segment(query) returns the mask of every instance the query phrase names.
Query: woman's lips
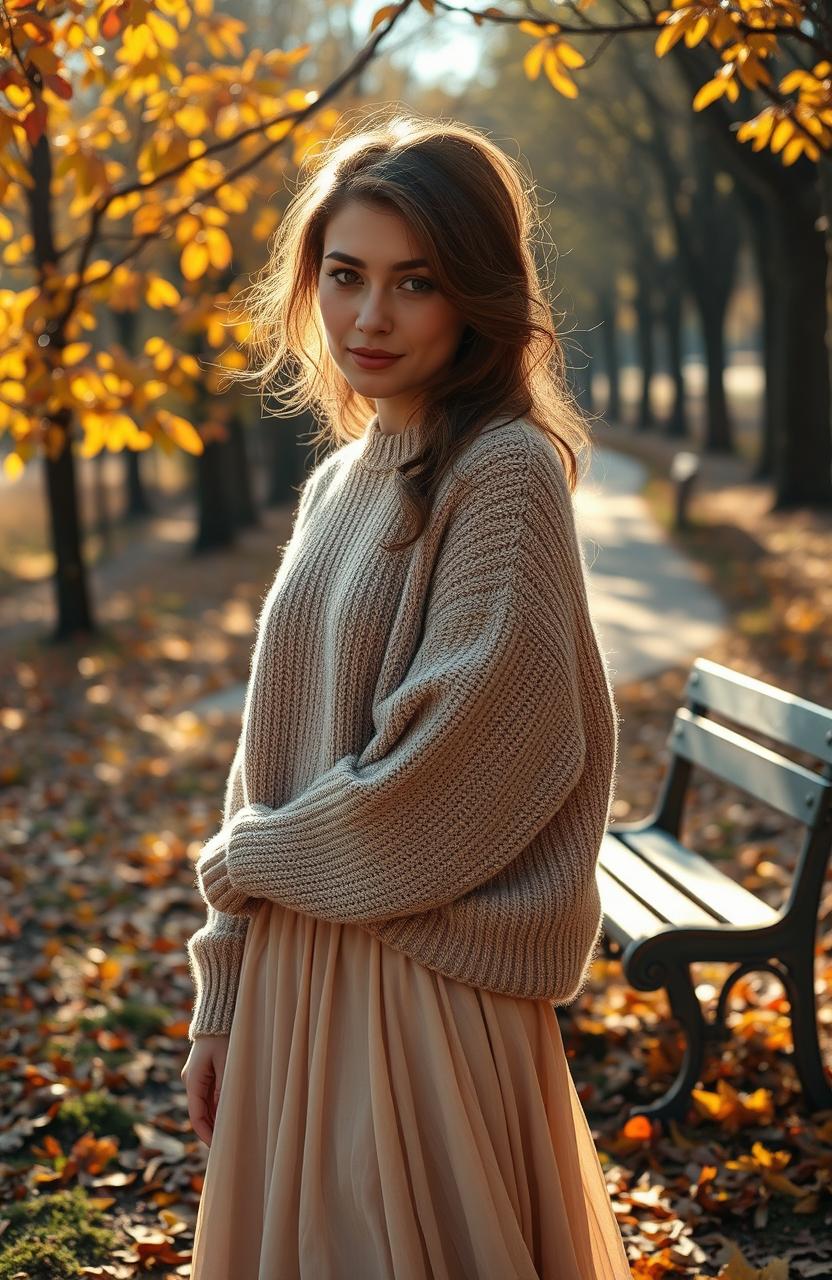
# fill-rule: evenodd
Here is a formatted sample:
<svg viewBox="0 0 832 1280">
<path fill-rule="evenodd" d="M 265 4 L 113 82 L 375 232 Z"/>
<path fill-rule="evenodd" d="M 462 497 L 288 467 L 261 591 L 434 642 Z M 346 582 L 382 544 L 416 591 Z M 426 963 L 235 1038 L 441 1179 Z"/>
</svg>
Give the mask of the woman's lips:
<svg viewBox="0 0 832 1280">
<path fill-rule="evenodd" d="M 350 349 L 350 353 L 355 361 L 360 367 L 368 370 L 373 369 L 381 370 L 388 367 L 401 357 L 400 355 L 379 357 L 362 355 Z"/>
</svg>

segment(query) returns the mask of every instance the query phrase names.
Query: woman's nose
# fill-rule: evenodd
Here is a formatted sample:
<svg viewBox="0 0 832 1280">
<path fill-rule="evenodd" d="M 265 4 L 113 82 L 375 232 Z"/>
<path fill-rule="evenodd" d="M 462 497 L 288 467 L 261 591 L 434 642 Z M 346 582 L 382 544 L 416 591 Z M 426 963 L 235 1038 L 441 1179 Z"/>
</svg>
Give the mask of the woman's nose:
<svg viewBox="0 0 832 1280">
<path fill-rule="evenodd" d="M 356 327 L 362 330 L 385 330 L 389 328 L 389 310 L 382 292 L 372 293 L 366 295 L 359 307 L 356 317 Z"/>
</svg>

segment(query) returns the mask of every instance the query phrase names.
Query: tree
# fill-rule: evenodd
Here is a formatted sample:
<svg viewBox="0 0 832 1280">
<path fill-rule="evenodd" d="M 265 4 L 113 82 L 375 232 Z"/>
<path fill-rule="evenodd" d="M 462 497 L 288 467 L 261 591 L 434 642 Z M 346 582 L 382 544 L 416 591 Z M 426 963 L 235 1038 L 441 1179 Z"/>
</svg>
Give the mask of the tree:
<svg viewBox="0 0 832 1280">
<path fill-rule="evenodd" d="M 56 640 L 96 629 L 81 547 L 73 445 L 88 458 L 106 449 L 203 451 L 201 433 L 187 417 L 162 403 L 171 395 L 187 403 L 204 371 L 195 357 L 161 335 L 149 337 L 137 356 L 116 344 L 94 351 L 93 340 L 102 310 L 126 295 L 153 309 L 174 311 L 182 325 L 215 274 L 227 271 L 233 254 L 229 228 L 263 193 L 270 160 L 281 150 L 292 164 L 332 129 L 338 114 L 329 104 L 374 55 L 396 16 L 375 30 L 349 65 L 320 93 L 290 83 L 309 46 L 242 53 L 243 22 L 214 12 L 212 0 L 118 0 L 91 13 L 59 1 L 0 0 L 0 90 L 0 207 L 0 238 L 9 241 L 3 260 L 34 277 L 24 288 L 0 290 L 0 432 L 9 432 L 14 444 L 3 463 L 12 479 L 32 458 L 43 458 L 55 566 Z M 176 248 L 180 273 L 194 293 L 184 298 L 170 280 L 135 261 L 144 250 L 164 242 Z M 239 365 L 240 352 L 224 350 L 230 334 L 220 323 L 220 308 L 204 307 L 204 346 L 217 351 L 219 368 Z M 91 99 L 73 113 L 76 97 Z"/>
<path fill-rule="evenodd" d="M 475 22 L 509 23 L 535 40 L 522 59 L 525 73 L 534 80 L 543 73 L 555 91 L 569 100 L 578 96 L 577 78 L 588 71 L 613 39 L 655 33 L 654 52 L 660 58 L 670 55 L 693 93 L 692 109 L 708 118 L 710 140 L 736 175 L 742 174 L 746 206 L 762 201 L 766 222 L 764 233 L 774 261 L 763 270 L 767 325 L 767 361 L 769 417 L 766 439 L 776 493 L 774 506 L 832 505 L 832 79 L 832 17 L 824 0 L 673 0 L 673 8 L 657 11 L 645 0 L 639 17 L 628 0 L 610 0 L 614 18 L 593 18 L 603 5 L 595 0 L 564 4 L 571 21 L 531 20 L 491 7 L 480 13 L 466 8 Z M 732 109 L 743 91 L 755 102 L 754 114 L 742 120 Z M 589 62 L 572 41 L 578 36 L 597 45 Z M 712 50 L 718 53 L 721 64 L 714 72 Z M 826 265 L 826 288 L 822 288 L 821 262 Z"/>
</svg>

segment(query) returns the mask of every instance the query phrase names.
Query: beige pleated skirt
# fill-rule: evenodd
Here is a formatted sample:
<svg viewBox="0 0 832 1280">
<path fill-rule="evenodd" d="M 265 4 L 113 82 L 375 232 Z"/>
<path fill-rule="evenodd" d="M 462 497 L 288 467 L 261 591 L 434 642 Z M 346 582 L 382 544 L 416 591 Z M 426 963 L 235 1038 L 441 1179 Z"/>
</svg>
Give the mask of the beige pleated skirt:
<svg viewBox="0 0 832 1280">
<path fill-rule="evenodd" d="M 630 1271 L 592 1137 L 569 1071 L 555 1010 L 549 1002 L 498 995 L 445 978 L 384 944 L 358 926 L 326 923 L 265 900 L 249 924 L 225 1071 L 195 1230 L 192 1280 L 552 1280 L 630 1280 Z"/>
</svg>

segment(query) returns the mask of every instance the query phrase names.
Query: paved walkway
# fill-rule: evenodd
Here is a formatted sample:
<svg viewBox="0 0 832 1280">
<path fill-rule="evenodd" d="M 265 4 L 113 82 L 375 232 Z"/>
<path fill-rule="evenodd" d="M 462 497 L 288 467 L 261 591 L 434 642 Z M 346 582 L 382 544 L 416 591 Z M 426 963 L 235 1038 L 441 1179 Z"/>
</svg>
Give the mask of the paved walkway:
<svg viewBox="0 0 832 1280">
<path fill-rule="evenodd" d="M 613 450 L 598 448 L 576 497 L 576 517 L 589 571 L 590 601 L 599 636 L 615 684 L 642 678 L 687 661 L 713 644 L 728 622 L 720 601 L 698 575 L 696 567 L 676 550 L 650 516 L 641 494 L 647 475 L 641 463 Z M 191 709 L 199 715 L 213 709 L 242 713 L 245 686 L 239 684 L 200 700 Z"/>
<path fill-rule="evenodd" d="M 592 610 L 614 683 L 643 678 L 689 660 L 715 643 L 729 622 L 721 602 L 700 575 L 698 567 L 677 550 L 651 516 L 641 496 L 647 469 L 637 460 L 613 450 L 598 448 L 593 456 L 592 466 L 576 494 L 576 516 L 589 570 L 589 591 Z"/>
</svg>

